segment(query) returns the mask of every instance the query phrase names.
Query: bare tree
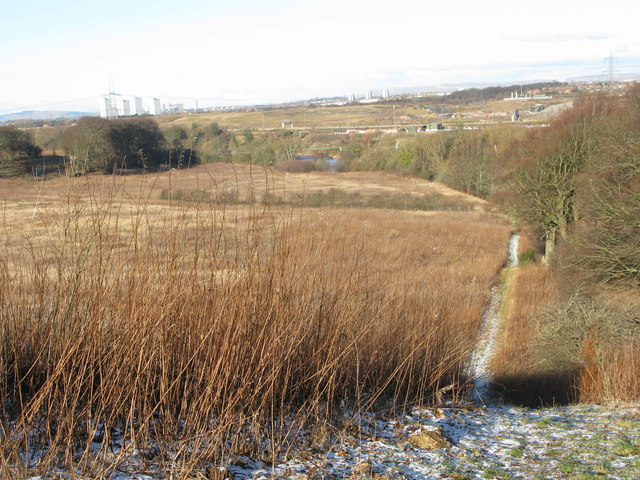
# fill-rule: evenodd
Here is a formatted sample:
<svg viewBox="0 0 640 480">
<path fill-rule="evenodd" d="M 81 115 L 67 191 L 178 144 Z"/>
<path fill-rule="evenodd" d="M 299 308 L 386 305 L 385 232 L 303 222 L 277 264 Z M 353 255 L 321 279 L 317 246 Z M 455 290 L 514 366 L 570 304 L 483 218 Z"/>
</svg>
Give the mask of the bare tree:
<svg viewBox="0 0 640 480">
<path fill-rule="evenodd" d="M 593 145 L 593 131 L 597 108 L 597 103 L 589 103 L 580 106 L 562 117 L 547 130 L 529 135 L 512 153 L 511 159 L 516 165 L 506 183 L 509 194 L 506 208 L 518 219 L 532 224 L 543 232 L 545 242 L 545 264 L 553 256 L 558 235 L 566 239 L 568 226 L 577 220 L 576 199 L 576 177 L 588 157 Z"/>
</svg>

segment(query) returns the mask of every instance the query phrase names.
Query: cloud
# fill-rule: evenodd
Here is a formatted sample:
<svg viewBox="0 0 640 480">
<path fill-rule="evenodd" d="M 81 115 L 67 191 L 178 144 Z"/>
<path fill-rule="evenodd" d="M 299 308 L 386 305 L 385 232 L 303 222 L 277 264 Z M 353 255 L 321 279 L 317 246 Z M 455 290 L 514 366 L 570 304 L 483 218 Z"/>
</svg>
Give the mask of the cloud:
<svg viewBox="0 0 640 480">
<path fill-rule="evenodd" d="M 227 103 L 244 103 L 239 101 L 271 101 L 363 92 L 370 89 L 399 86 L 485 81 L 498 82 L 533 78 L 574 76 L 601 72 L 604 58 L 611 53 L 619 58 L 619 69 L 626 69 L 630 58 L 640 58 L 640 43 L 636 39 L 635 16 L 615 13 L 621 1 L 606 9 L 590 0 L 540 1 L 534 6 L 505 0 L 482 2 L 463 0 L 454 4 L 399 1 L 392 4 L 382 0 L 344 2 L 340 0 L 309 1 L 275 0 L 271 3 L 243 0 L 218 8 L 215 2 L 183 0 L 179 14 L 160 2 L 153 16 L 135 15 L 139 23 L 129 21 L 113 35 L 103 24 L 88 36 L 72 23 L 58 27 L 70 33 L 63 38 L 51 37 L 39 40 L 37 49 L 0 49 L 0 64 L 13 74 L 0 79 L 0 92 L 11 92 L 13 103 L 33 104 L 101 94 L 107 92 L 109 75 L 113 75 L 117 92 L 147 96 L 228 99 Z"/>
<path fill-rule="evenodd" d="M 547 34 L 545 35 L 527 34 L 516 36 L 503 36 L 502 39 L 506 41 L 528 43 L 550 43 L 555 44 L 565 42 L 583 42 L 608 41 L 610 37 L 603 34 L 596 35 L 586 34 L 557 33 L 559 34 Z"/>
</svg>

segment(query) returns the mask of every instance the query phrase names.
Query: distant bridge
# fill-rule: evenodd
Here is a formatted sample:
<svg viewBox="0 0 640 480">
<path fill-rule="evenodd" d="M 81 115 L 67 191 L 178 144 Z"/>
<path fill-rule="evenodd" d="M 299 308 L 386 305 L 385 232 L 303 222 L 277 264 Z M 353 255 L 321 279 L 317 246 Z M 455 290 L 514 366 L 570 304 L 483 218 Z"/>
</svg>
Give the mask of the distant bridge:
<svg viewBox="0 0 640 480">
<path fill-rule="evenodd" d="M 310 147 L 302 149 L 304 151 L 313 151 L 332 150 L 337 150 L 342 151 L 343 147 L 339 146 L 324 145 L 322 146 L 314 147 Z"/>
</svg>

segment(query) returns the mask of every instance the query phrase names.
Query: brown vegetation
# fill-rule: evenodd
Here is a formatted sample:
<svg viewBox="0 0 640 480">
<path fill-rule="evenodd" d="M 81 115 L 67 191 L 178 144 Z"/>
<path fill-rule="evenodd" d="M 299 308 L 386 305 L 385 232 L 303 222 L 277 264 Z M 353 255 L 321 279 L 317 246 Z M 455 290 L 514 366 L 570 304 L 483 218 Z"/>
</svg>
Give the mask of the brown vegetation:
<svg viewBox="0 0 640 480">
<path fill-rule="evenodd" d="M 504 316 L 505 325 L 498 343 L 500 348 L 492 360 L 492 370 L 495 376 L 495 391 L 504 401 L 527 405 L 548 405 L 570 402 L 604 402 L 616 404 L 636 401 L 640 396 L 640 351 L 638 347 L 637 319 L 640 306 L 632 290 L 601 288 L 599 292 L 588 292 L 577 288 L 575 275 L 547 267 L 535 261 L 527 261 L 516 270 L 510 281 Z M 534 251 L 535 243 L 525 235 L 520 246 L 520 252 Z"/>
<path fill-rule="evenodd" d="M 497 187 L 504 207 L 534 229 L 521 243 L 521 267 L 512 275 L 506 307 L 506 324 L 493 365 L 498 390 L 504 399 L 526 404 L 584 401 L 629 401 L 640 396 L 640 366 L 637 288 L 639 271 L 638 123 L 639 89 L 623 97 L 604 97 L 582 102 L 547 128 L 528 134 L 514 127 L 418 136 L 350 135 L 334 142 L 317 132 L 306 138 L 291 131 L 234 135 L 216 125 L 164 125 L 169 165 L 185 165 L 185 152 L 199 154 L 204 162 L 237 160 L 246 164 L 214 163 L 156 174 L 43 178 L 39 181 L 2 180 L 2 253 L 0 257 L 0 395 L 7 400 L 1 408 L 0 475 L 19 478 L 60 466 L 93 477 L 103 475 L 134 451 L 142 452 L 139 461 L 162 466 L 166 473 L 183 475 L 240 454 L 250 454 L 267 462 L 290 451 L 303 428 L 332 429 L 362 410 L 400 410 L 408 404 L 438 401 L 438 389 L 444 386 L 456 397 L 465 391 L 464 362 L 475 341 L 482 311 L 504 260 L 509 226 L 488 214 L 488 202 L 406 174 L 442 180 L 468 193 L 489 197 Z M 340 145 L 342 165 L 353 170 L 396 170 L 405 175 L 368 171 L 296 173 L 261 167 L 268 164 L 296 170 L 295 155 L 329 141 Z M 124 153 L 100 142 L 88 145 L 96 162 L 111 156 L 110 171 Z M 559 243 L 549 267 L 539 264 L 543 236 L 549 257 Z M 146 157 L 140 149 L 140 171 L 146 171 Z"/>
<path fill-rule="evenodd" d="M 554 272 L 538 263 L 530 262 L 518 267 L 510 281 L 504 315 L 504 328 L 498 341 L 499 347 L 497 353 L 492 359 L 492 370 L 494 374 L 496 392 L 506 401 L 524 404 L 553 403 L 566 402 L 572 399 L 570 395 L 571 373 L 555 370 L 547 365 L 544 353 L 537 348 L 535 317 L 558 301 L 558 286 Z"/>
<path fill-rule="evenodd" d="M 488 293 L 504 260 L 508 226 L 481 213 L 417 213 L 376 210 L 295 209 L 254 204 L 230 206 L 217 203 L 157 201 L 158 183 L 173 182 L 170 172 L 157 177 L 88 177 L 38 183 L 38 198 L 15 189 L 5 204 L 2 224 L 4 248 L 0 263 L 0 353 L 2 409 L 1 473 L 4 478 L 19 478 L 59 466 L 93 477 L 104 475 L 135 450 L 142 453 L 139 461 L 157 465 L 177 476 L 246 452 L 268 461 L 290 450 L 300 427 L 324 420 L 335 426 L 357 411 L 404 407 L 405 403 L 428 402 L 441 385 L 457 384 L 456 395 L 464 388 L 463 362 L 473 345 Z"/>
<path fill-rule="evenodd" d="M 540 310 L 537 304 L 509 314 L 502 354 L 497 361 L 506 398 L 512 397 L 526 403 L 538 396 L 545 401 L 558 401 L 557 389 L 565 390 L 561 397 L 583 401 L 623 402 L 637 400 L 640 389 L 640 365 L 638 317 L 640 313 L 636 290 L 640 281 L 640 177 L 638 124 L 640 117 L 640 88 L 635 86 L 622 96 L 600 96 L 584 100 L 552 124 L 552 130 L 541 130 L 530 134 L 511 148 L 509 167 L 503 173 L 502 204 L 518 218 L 531 224 L 536 232 L 546 238 L 545 256 L 552 264 L 547 274 L 557 278 L 558 301 Z M 522 343 L 526 346 L 521 354 L 511 354 L 509 345 Z M 519 277 L 515 278 L 514 295 L 519 298 Z M 541 289 L 533 276 L 529 281 L 533 289 Z M 524 272 L 539 266 L 525 266 Z M 532 380 L 532 372 L 539 377 Z M 538 394 L 542 390 L 551 395 Z"/>
</svg>

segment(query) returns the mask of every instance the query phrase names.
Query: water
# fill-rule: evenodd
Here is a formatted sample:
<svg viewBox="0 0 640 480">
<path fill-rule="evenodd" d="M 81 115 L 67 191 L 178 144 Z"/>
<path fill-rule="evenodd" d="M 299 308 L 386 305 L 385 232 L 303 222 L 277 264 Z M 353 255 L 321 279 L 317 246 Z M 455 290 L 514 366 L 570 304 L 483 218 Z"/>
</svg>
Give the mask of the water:
<svg viewBox="0 0 640 480">
<path fill-rule="evenodd" d="M 339 164 L 339 160 L 331 157 L 320 157 L 312 155 L 296 155 L 294 159 L 298 161 L 309 162 L 322 162 L 326 165 L 328 170 L 332 172 L 337 171 Z"/>
</svg>

